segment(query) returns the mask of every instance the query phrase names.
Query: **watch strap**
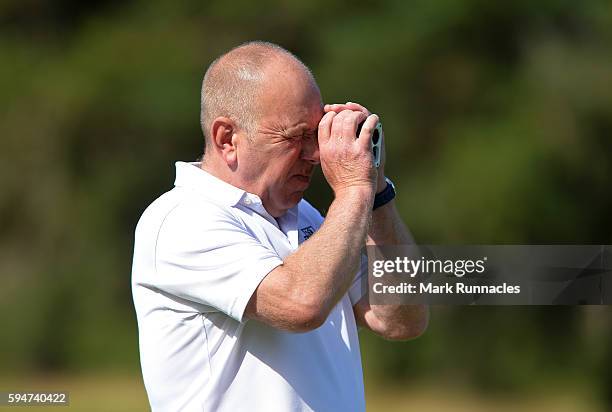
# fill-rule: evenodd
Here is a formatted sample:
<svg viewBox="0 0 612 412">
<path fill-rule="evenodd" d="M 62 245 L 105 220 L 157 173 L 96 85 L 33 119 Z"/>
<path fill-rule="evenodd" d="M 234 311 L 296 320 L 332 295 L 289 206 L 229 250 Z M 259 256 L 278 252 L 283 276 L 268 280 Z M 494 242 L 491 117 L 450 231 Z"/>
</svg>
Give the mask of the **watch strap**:
<svg viewBox="0 0 612 412">
<path fill-rule="evenodd" d="M 395 198 L 396 194 L 395 188 L 391 180 L 385 177 L 387 185 L 383 191 L 375 195 L 373 207 L 373 211 L 380 207 L 388 203 Z"/>
</svg>

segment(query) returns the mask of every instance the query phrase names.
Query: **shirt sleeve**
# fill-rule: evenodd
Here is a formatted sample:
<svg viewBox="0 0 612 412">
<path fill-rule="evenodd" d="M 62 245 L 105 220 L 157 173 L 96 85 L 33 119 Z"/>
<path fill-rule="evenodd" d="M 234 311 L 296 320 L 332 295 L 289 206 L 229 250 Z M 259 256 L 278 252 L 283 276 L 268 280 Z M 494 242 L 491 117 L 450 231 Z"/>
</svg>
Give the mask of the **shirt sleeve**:
<svg viewBox="0 0 612 412">
<path fill-rule="evenodd" d="M 245 308 L 258 285 L 269 272 L 284 262 L 271 248 L 265 246 L 249 232 L 239 219 L 229 211 L 216 206 L 198 207 L 191 205 L 179 205 L 166 216 L 159 232 L 156 245 L 154 286 L 165 292 L 183 299 L 212 307 L 239 321 L 243 320 Z"/>
</svg>

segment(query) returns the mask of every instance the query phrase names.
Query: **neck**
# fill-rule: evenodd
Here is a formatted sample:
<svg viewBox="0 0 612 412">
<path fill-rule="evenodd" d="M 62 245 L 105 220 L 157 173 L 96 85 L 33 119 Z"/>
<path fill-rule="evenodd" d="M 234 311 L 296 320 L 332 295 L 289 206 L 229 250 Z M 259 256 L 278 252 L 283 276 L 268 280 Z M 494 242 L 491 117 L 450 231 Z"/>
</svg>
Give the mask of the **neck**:
<svg viewBox="0 0 612 412">
<path fill-rule="evenodd" d="M 245 191 L 257 195 L 264 201 L 264 194 L 259 192 L 256 188 L 255 183 L 241 178 L 237 172 L 229 168 L 225 163 L 204 157 L 201 163 L 200 168 L 219 179 Z"/>
<path fill-rule="evenodd" d="M 268 193 L 263 190 L 258 190 L 256 186 L 256 181 L 246 181 L 242 179 L 224 163 L 217 162 L 211 159 L 204 157 L 201 163 L 200 168 L 208 173 L 221 180 L 245 191 L 259 196 L 265 208 L 272 217 L 278 218 L 286 213 L 288 210 L 277 210 L 271 207 L 271 203 L 269 202 Z"/>
<path fill-rule="evenodd" d="M 234 174 L 227 167 L 223 167 L 213 160 L 208 158 L 204 156 L 201 162 L 200 168 L 208 173 L 221 180 L 232 185 L 237 187 L 242 188 L 236 181 Z"/>
</svg>

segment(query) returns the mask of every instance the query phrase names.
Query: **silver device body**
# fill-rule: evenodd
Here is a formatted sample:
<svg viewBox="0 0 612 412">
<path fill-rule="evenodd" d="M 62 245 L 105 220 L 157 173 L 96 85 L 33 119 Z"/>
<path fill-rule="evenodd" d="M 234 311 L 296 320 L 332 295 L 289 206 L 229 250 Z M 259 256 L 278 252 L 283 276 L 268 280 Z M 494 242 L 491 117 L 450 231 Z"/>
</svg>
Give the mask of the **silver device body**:
<svg viewBox="0 0 612 412">
<path fill-rule="evenodd" d="M 377 122 L 371 137 L 371 149 L 373 157 L 374 164 L 376 168 L 380 167 L 382 151 L 383 130 L 381 122 Z M 358 138 L 362 128 L 364 121 L 358 125 L 356 136 Z"/>
</svg>

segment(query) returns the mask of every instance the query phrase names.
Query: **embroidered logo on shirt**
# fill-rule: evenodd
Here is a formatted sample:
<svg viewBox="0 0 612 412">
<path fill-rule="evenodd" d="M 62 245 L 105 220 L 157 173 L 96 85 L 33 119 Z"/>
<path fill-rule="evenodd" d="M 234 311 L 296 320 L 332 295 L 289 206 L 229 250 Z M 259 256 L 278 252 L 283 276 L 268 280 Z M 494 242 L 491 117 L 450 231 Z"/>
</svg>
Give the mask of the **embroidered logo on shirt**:
<svg viewBox="0 0 612 412">
<path fill-rule="evenodd" d="M 314 234 L 314 230 L 312 226 L 306 226 L 308 227 L 300 228 L 301 233 L 302 232 L 304 239 L 305 240 L 306 240 Z"/>
</svg>

